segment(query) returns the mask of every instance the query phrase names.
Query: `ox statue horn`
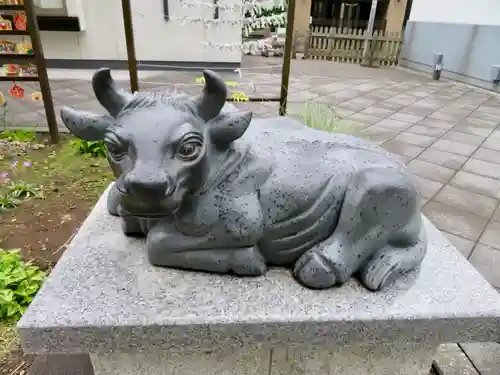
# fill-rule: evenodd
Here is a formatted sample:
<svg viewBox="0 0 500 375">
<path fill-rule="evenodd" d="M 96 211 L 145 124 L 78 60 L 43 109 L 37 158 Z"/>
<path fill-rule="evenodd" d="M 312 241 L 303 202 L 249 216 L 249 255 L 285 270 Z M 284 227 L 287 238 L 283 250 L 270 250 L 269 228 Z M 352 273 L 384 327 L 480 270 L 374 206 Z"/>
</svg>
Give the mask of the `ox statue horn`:
<svg viewBox="0 0 500 375">
<path fill-rule="evenodd" d="M 227 88 L 225 83 L 215 72 L 206 69 L 203 73 L 205 80 L 205 86 L 202 94 L 195 100 L 195 104 L 198 110 L 198 114 L 203 120 L 208 121 L 217 116 L 225 104 L 227 96 Z"/>
<path fill-rule="evenodd" d="M 98 101 L 108 112 L 114 119 L 124 106 L 132 99 L 133 95 L 117 88 L 114 80 L 113 79 L 109 68 L 101 68 L 93 74 L 92 84 L 94 92 Z"/>
</svg>

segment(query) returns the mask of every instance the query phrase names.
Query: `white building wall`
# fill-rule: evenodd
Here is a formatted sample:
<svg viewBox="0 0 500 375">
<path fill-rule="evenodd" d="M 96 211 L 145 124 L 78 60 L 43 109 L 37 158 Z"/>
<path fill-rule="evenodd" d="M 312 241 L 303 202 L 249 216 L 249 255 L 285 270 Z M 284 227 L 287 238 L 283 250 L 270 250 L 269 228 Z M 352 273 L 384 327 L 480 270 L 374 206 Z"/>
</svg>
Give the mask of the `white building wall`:
<svg viewBox="0 0 500 375">
<path fill-rule="evenodd" d="M 424 22 L 458 23 L 463 24 L 492 25 L 500 25 L 500 0 L 413 0 L 409 21 Z"/>
<path fill-rule="evenodd" d="M 134 28 L 136 52 L 138 60 L 167 61 L 224 62 L 237 63 L 241 61 L 241 52 L 237 50 L 232 51 L 222 50 L 203 46 L 202 41 L 209 41 L 224 44 L 241 44 L 241 25 L 217 25 L 207 30 L 201 23 L 196 24 L 190 23 L 183 24 L 177 20 L 164 21 L 163 0 L 131 0 Z M 85 30 L 81 32 L 41 32 L 45 58 L 52 59 L 127 60 L 121 5 L 121 0 L 66 0 L 66 5 L 70 16 L 78 16 Z M 213 10 L 207 7 L 181 8 L 179 0 L 169 0 L 169 14 L 173 17 L 212 17 Z M 241 14 L 220 10 L 220 17 L 224 19 L 239 19 Z M 225 5 L 239 0 L 224 0 Z"/>
</svg>

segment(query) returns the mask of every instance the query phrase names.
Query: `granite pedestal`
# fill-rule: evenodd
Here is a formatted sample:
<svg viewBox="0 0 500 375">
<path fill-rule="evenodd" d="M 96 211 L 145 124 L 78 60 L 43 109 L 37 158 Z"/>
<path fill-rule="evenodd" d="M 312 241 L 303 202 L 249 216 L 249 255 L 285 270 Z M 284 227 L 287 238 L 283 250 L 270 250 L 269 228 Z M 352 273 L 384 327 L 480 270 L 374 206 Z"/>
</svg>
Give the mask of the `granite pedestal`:
<svg viewBox="0 0 500 375">
<path fill-rule="evenodd" d="M 293 280 L 288 270 L 271 269 L 264 278 L 244 278 L 152 267 L 146 259 L 143 240 L 125 237 L 121 231 L 119 219 L 106 214 L 106 192 L 85 222 L 18 326 L 24 350 L 29 353 L 44 355 L 71 354 L 89 354 L 96 375 L 158 375 L 162 374 L 273 375 L 331 374 L 356 375 L 426 375 L 438 344 L 450 342 L 493 341 L 500 333 L 500 296 L 426 219 L 425 223 L 429 239 L 429 249 L 420 271 L 409 274 L 388 289 L 374 293 L 367 291 L 354 280 L 339 288 L 317 291 L 306 289 Z"/>
</svg>

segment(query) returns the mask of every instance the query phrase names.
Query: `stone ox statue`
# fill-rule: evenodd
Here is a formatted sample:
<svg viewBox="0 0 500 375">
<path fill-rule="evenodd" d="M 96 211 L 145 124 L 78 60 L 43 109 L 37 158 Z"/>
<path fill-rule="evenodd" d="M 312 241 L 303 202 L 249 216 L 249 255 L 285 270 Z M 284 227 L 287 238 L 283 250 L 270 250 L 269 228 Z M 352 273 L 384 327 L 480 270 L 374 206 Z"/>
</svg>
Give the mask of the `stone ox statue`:
<svg viewBox="0 0 500 375">
<path fill-rule="evenodd" d="M 98 100 L 110 115 L 103 116 L 64 108 L 61 112 L 63 122 L 74 135 L 88 141 L 105 141 L 109 161 L 117 178 L 109 193 L 108 208 L 110 213 L 121 217 L 125 235 L 145 235 L 148 260 L 155 265 L 194 270 L 250 276 L 264 275 L 268 266 L 286 266 L 292 268 L 295 278 L 307 287 L 321 289 L 344 283 L 354 274 L 369 290 L 378 290 L 420 264 L 426 252 L 426 240 L 420 212 L 420 200 L 415 183 L 402 164 L 382 149 L 354 137 L 314 130 L 292 119 L 284 117 L 252 120 L 252 112 L 224 111 L 228 89 L 222 79 L 211 71 L 204 71 L 205 89 L 196 100 L 175 93 L 123 92 L 116 88 L 109 69 L 101 69 L 93 76 L 93 87 Z"/>
</svg>

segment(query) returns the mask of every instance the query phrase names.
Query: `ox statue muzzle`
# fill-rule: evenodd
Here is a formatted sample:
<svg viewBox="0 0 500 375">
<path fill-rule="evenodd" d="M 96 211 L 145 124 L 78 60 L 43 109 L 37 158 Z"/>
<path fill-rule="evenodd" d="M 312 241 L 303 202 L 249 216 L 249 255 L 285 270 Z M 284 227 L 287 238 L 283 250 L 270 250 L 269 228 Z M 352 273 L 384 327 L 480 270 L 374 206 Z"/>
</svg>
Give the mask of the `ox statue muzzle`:
<svg viewBox="0 0 500 375">
<path fill-rule="evenodd" d="M 121 192 L 132 196 L 141 199 L 153 201 L 161 201 L 172 195 L 175 190 L 175 186 L 173 181 L 164 171 L 159 171 L 154 174 L 149 174 L 141 176 L 140 171 L 135 171 L 135 170 L 125 175 L 123 179 L 122 190 Z"/>
</svg>

